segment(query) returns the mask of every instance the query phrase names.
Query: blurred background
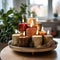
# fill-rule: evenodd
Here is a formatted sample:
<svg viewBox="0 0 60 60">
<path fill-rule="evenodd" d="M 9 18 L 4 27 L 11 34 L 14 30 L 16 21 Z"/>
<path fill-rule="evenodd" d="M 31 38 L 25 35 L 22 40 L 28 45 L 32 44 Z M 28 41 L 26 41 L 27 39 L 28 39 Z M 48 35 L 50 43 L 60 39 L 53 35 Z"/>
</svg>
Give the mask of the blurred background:
<svg viewBox="0 0 60 60">
<path fill-rule="evenodd" d="M 0 42 L 3 43 L 7 43 L 10 39 L 11 41 L 12 35 L 15 31 L 17 28 L 18 30 L 18 23 L 21 23 L 22 19 L 22 15 L 24 15 L 24 22 L 26 22 L 30 16 L 30 13 L 33 12 L 34 16 L 34 17 L 38 19 L 38 23 L 40 24 L 40 22 L 45 29 L 50 29 L 50 33 L 56 38 L 60 38 L 60 0 L 0 0 Z"/>
</svg>

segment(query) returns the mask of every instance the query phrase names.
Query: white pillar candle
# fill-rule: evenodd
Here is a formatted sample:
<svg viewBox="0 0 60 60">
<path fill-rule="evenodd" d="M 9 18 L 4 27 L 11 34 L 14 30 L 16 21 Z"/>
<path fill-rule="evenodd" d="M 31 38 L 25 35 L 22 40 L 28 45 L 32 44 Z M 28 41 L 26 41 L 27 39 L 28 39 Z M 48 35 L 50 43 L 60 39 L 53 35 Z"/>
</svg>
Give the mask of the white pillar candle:
<svg viewBox="0 0 60 60">
<path fill-rule="evenodd" d="M 12 37 L 12 43 L 13 45 L 17 45 L 18 43 L 18 41 L 20 34 L 13 34 Z"/>
<path fill-rule="evenodd" d="M 32 36 L 32 41 L 34 42 L 34 46 L 37 48 L 40 48 L 42 44 L 42 36 L 40 35 L 36 35 Z"/>
</svg>

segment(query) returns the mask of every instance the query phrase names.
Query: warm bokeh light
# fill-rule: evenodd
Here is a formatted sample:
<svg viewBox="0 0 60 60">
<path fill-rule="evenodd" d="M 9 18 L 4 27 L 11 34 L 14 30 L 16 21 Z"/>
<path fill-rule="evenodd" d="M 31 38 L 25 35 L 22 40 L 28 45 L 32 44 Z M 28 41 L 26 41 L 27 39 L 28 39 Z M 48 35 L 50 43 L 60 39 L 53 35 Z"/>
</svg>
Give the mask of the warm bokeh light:
<svg viewBox="0 0 60 60">
<path fill-rule="evenodd" d="M 29 7 L 31 7 L 30 10 L 35 12 L 37 16 L 42 17 L 43 17 L 47 16 L 48 10 L 47 12 L 48 8 L 48 0 L 42 1 L 44 0 L 30 0 L 30 2 L 31 6 Z"/>
</svg>

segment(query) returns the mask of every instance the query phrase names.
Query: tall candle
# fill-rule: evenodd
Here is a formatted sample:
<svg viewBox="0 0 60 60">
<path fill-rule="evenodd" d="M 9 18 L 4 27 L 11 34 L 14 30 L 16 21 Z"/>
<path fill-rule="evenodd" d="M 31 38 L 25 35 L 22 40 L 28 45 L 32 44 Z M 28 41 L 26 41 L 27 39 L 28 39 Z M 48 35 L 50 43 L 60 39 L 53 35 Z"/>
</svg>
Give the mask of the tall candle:
<svg viewBox="0 0 60 60">
<path fill-rule="evenodd" d="M 37 30 L 36 26 L 34 26 L 34 22 L 32 20 L 32 23 L 31 23 L 29 28 L 26 29 L 26 35 L 30 37 L 31 37 L 31 36 L 36 34 L 36 30 Z"/>
</svg>

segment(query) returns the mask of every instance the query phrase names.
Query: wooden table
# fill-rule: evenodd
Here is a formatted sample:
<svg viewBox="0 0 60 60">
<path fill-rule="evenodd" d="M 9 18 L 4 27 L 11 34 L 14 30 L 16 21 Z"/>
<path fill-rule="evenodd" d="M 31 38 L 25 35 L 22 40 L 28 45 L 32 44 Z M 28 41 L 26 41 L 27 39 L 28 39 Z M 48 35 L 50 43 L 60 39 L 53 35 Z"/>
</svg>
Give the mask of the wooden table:
<svg viewBox="0 0 60 60">
<path fill-rule="evenodd" d="M 53 51 L 41 53 L 35 53 L 33 56 L 32 53 L 22 53 L 20 52 L 21 53 L 15 52 L 8 46 L 5 47 L 1 52 L 1 59 L 4 60 L 60 60 L 60 38 L 56 38 L 58 39 L 54 38 L 54 40 L 58 42 L 57 48 Z"/>
</svg>

